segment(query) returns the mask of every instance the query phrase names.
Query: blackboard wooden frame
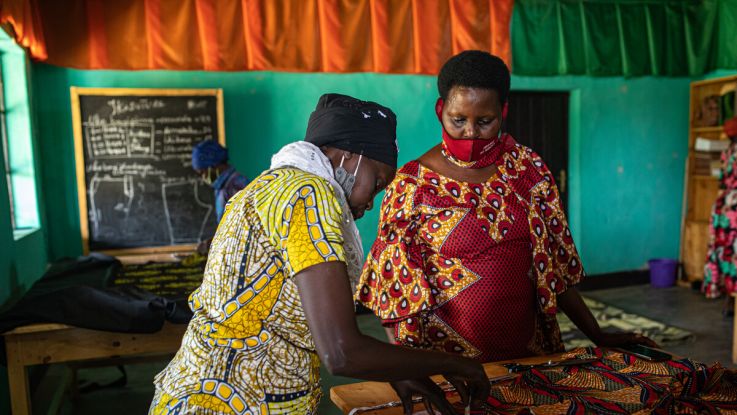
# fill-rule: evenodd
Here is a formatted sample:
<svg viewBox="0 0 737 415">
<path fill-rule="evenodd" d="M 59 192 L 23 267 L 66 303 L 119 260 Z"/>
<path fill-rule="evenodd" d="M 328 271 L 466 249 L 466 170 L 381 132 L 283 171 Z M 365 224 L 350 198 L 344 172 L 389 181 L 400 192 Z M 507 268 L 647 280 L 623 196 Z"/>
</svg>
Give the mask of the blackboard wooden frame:
<svg viewBox="0 0 737 415">
<path fill-rule="evenodd" d="M 210 96 L 215 96 L 217 103 L 218 142 L 225 147 L 224 110 L 222 89 L 169 89 L 147 88 L 98 88 L 70 87 L 74 141 L 78 203 L 79 208 L 80 226 L 84 255 L 89 254 L 89 225 L 87 200 L 86 196 L 87 192 L 85 177 L 85 163 L 83 145 L 82 119 L 80 105 L 80 96 Z M 196 248 L 196 244 L 180 244 L 167 246 L 145 247 L 106 250 L 100 251 L 106 254 L 116 256 L 156 254 L 167 253 L 190 252 Z"/>
</svg>

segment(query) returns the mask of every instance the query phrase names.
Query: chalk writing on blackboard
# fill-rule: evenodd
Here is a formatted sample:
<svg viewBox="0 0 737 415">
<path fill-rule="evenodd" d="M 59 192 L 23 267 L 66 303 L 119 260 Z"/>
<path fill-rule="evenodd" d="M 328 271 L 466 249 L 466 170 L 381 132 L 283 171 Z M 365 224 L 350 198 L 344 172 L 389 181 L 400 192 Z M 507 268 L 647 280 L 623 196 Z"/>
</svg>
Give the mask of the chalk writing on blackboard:
<svg viewBox="0 0 737 415">
<path fill-rule="evenodd" d="M 75 88 L 72 92 L 78 107 L 75 111 L 75 137 L 77 142 L 78 172 L 83 175 L 82 180 L 78 179 L 85 198 L 80 197 L 81 215 L 90 250 L 107 250 L 192 244 L 211 235 L 216 227 L 212 189 L 202 183 L 191 168 L 191 153 L 194 146 L 203 140 L 214 139 L 222 140 L 221 94 L 219 90 L 102 90 Z"/>
</svg>

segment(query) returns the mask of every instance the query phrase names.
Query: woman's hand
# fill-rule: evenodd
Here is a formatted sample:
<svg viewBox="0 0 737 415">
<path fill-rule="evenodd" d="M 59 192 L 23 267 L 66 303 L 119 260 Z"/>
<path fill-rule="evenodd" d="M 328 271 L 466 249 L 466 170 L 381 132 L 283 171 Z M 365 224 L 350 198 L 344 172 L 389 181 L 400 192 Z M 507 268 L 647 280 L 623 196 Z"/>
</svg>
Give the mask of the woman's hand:
<svg viewBox="0 0 737 415">
<path fill-rule="evenodd" d="M 414 395 L 423 397 L 423 403 L 428 414 L 435 414 L 433 407 L 437 408 L 440 413 L 446 415 L 455 415 L 455 412 L 451 404 L 447 401 L 441 388 L 429 378 L 425 378 L 396 381 L 390 383 L 402 402 L 405 415 L 412 415 L 414 405 L 412 401 Z"/>
<path fill-rule="evenodd" d="M 401 380 L 390 383 L 401 399 L 405 414 L 410 415 L 414 406 L 411 398 L 418 395 L 422 397 L 427 413 L 433 414 L 433 407 L 437 408 L 442 414 L 455 414 L 453 407 L 445 397 L 444 391 L 429 378 Z M 491 385 L 482 366 L 474 360 L 462 358 L 463 372 L 467 372 L 462 375 L 456 374 L 443 374 L 446 380 L 453 386 L 460 397 L 463 406 L 468 406 L 469 398 L 472 402 L 471 407 L 479 407 L 489 396 Z"/>
<path fill-rule="evenodd" d="M 472 408 L 478 407 L 487 400 L 490 392 L 491 385 L 482 365 L 475 360 L 463 358 L 463 363 L 464 369 L 457 374 L 443 373 L 445 378 L 456 390 L 459 395 L 464 406 L 468 406 L 470 400 Z"/>
<path fill-rule="evenodd" d="M 594 340 L 598 347 L 620 347 L 632 344 L 640 344 L 658 349 L 660 347 L 652 340 L 647 337 L 640 334 L 626 332 L 614 333 L 601 332 L 598 337 Z"/>
<path fill-rule="evenodd" d="M 402 401 L 405 414 L 412 414 L 413 406 L 412 400 L 413 396 L 421 396 L 427 412 L 433 414 L 433 407 L 437 408 L 442 414 L 455 414 L 453 407 L 447 400 L 442 389 L 429 378 L 396 381 L 390 383 Z M 464 407 L 469 405 L 469 397 L 472 401 L 471 407 L 475 408 L 480 406 L 488 397 L 490 390 L 490 383 L 481 365 L 469 359 L 463 364 L 468 364 L 469 373 L 465 375 L 443 374 L 445 378 L 454 388 L 461 398 L 461 402 Z"/>
</svg>

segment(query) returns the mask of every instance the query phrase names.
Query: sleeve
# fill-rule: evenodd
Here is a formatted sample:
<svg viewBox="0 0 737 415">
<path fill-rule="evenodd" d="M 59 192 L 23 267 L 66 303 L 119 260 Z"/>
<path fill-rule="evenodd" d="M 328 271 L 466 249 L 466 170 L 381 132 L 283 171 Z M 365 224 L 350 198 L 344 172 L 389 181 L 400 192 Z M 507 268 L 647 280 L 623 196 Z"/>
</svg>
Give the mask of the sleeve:
<svg viewBox="0 0 737 415">
<path fill-rule="evenodd" d="M 278 202 L 281 207 L 281 219 L 273 222 L 280 242 L 282 254 L 290 277 L 305 269 L 316 264 L 333 261 L 345 261 L 345 255 L 343 247 L 343 237 L 340 225 L 342 209 L 338 200 L 333 191 L 332 186 L 319 178 L 315 177 L 304 180 L 298 180 L 290 186 L 290 190 L 281 193 L 282 200 Z"/>
<path fill-rule="evenodd" d="M 556 296 L 564 292 L 571 286 L 578 284 L 585 275 L 561 202 L 558 189 L 553 178 L 552 174 L 538 154 L 532 152 L 532 163 L 539 174 L 540 179 L 531 193 L 532 213 L 531 224 L 534 243 L 534 264 L 538 276 L 537 283 L 538 295 L 540 304 L 546 314 L 552 314 L 556 312 L 557 306 Z"/>
<path fill-rule="evenodd" d="M 421 242 L 418 233 L 427 217 L 414 207 L 413 198 L 415 186 L 412 178 L 398 176 L 387 190 L 382 203 L 378 234 L 365 263 L 355 296 L 356 301 L 370 309 L 381 319 L 384 325 L 391 326 L 396 322 L 407 319 L 412 315 L 435 306 L 436 301 L 431 288 L 433 283 L 424 271 L 424 256 L 428 254 L 426 245 Z"/>
</svg>

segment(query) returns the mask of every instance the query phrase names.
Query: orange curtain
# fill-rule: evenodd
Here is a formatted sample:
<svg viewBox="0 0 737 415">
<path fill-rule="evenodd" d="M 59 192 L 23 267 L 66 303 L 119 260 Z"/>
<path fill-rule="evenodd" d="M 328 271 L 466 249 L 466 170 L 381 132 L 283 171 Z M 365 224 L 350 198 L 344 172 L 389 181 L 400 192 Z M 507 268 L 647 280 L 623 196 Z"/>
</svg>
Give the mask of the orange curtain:
<svg viewBox="0 0 737 415">
<path fill-rule="evenodd" d="M 32 57 L 41 60 L 47 59 L 47 53 L 41 29 L 41 25 L 35 5 L 35 0 L 0 0 L 0 24 L 15 38 L 17 43 L 28 50 Z"/>
<path fill-rule="evenodd" d="M 137 0 L 118 1 L 96 0 L 0 0 L 0 22 L 6 26 L 19 44 L 27 48 L 34 59 L 61 66 L 88 69 L 134 69 L 207 70 L 219 71 L 258 70 L 324 72 L 367 72 L 435 74 L 446 59 L 465 48 L 486 50 L 510 62 L 510 22 L 514 0 Z"/>
</svg>

